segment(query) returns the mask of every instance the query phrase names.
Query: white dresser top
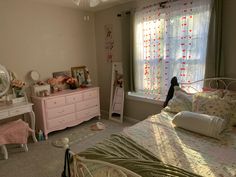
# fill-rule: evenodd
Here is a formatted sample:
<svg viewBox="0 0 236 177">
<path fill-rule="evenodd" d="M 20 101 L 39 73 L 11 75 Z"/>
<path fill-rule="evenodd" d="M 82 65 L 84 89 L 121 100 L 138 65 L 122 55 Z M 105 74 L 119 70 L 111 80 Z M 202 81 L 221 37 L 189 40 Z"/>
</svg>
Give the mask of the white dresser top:
<svg viewBox="0 0 236 177">
<path fill-rule="evenodd" d="M 85 92 L 92 89 L 96 89 L 100 87 L 87 87 L 85 88 L 69 89 L 64 90 L 56 92 L 57 93 L 51 93 L 50 96 L 39 97 L 37 96 L 32 96 L 32 98 L 42 100 L 48 99 L 60 96 L 64 96 L 65 94 L 68 95 L 73 94 L 77 92 Z"/>
</svg>

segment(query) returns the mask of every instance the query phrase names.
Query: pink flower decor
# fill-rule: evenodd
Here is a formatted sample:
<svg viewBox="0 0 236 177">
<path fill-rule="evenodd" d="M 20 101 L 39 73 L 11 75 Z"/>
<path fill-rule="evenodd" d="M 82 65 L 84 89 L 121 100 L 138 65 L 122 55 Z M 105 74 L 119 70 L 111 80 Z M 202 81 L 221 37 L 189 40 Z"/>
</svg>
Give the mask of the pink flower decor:
<svg viewBox="0 0 236 177">
<path fill-rule="evenodd" d="M 11 87 L 13 88 L 22 89 L 26 84 L 26 83 L 20 80 L 14 79 L 11 81 Z"/>
<path fill-rule="evenodd" d="M 75 84 L 77 80 L 76 79 L 72 77 L 68 77 L 66 81 L 66 83 L 70 85 Z"/>
</svg>

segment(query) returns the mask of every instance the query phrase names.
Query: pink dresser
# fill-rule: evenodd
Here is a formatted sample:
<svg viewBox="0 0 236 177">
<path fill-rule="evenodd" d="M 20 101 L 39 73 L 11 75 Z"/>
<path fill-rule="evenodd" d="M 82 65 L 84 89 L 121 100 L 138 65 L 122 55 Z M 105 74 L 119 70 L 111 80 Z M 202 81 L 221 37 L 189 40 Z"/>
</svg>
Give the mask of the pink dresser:
<svg viewBox="0 0 236 177">
<path fill-rule="evenodd" d="M 46 140 L 49 133 L 53 131 L 64 129 L 67 127 L 75 126 L 94 117 L 98 116 L 100 119 L 100 108 L 99 91 L 99 87 L 91 87 L 87 88 L 72 90 L 65 90 L 51 95 L 47 97 L 41 97 L 33 96 L 31 101 L 35 104 L 33 108 L 35 113 L 36 119 L 36 126 L 37 130 L 42 130 L 45 135 Z"/>
</svg>

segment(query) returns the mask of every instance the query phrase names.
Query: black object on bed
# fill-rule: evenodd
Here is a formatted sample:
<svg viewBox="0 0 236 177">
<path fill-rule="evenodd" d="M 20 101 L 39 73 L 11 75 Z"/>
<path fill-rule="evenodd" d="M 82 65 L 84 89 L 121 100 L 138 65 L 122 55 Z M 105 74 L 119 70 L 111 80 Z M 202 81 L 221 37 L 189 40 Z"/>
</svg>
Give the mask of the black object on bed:
<svg viewBox="0 0 236 177">
<path fill-rule="evenodd" d="M 168 93 L 165 101 L 163 105 L 163 107 L 166 107 L 167 106 L 169 101 L 173 98 L 174 92 L 174 88 L 175 86 L 179 86 L 179 84 L 177 78 L 178 77 L 173 77 L 171 80 L 171 85 L 168 91 Z"/>
</svg>

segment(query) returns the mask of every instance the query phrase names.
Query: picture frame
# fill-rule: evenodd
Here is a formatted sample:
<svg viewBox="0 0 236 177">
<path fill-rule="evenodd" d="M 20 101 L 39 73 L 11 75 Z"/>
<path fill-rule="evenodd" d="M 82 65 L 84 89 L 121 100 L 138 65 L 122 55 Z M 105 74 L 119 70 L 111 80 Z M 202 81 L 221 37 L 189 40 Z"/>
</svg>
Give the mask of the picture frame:
<svg viewBox="0 0 236 177">
<path fill-rule="evenodd" d="M 71 75 L 70 71 L 59 71 L 57 72 L 53 72 L 52 74 L 54 79 L 55 78 L 56 78 L 60 76 L 66 77 L 70 77 Z"/>
<path fill-rule="evenodd" d="M 61 81 L 57 83 L 57 88 L 58 86 L 59 90 L 64 90 L 68 88 L 67 84 L 65 82 L 66 78 L 71 77 L 71 73 L 70 70 L 67 70 L 63 71 L 57 71 L 52 73 L 53 78 L 60 80 Z"/>
<path fill-rule="evenodd" d="M 86 69 L 86 66 L 81 66 L 77 67 L 71 67 L 71 73 L 72 77 L 76 78 L 78 82 L 78 87 L 86 87 L 88 83 L 88 77 Z"/>
</svg>

